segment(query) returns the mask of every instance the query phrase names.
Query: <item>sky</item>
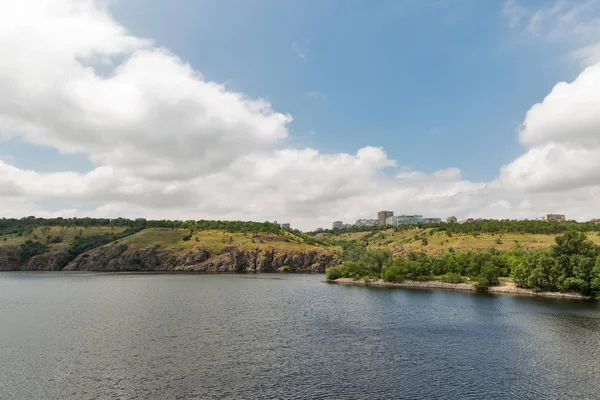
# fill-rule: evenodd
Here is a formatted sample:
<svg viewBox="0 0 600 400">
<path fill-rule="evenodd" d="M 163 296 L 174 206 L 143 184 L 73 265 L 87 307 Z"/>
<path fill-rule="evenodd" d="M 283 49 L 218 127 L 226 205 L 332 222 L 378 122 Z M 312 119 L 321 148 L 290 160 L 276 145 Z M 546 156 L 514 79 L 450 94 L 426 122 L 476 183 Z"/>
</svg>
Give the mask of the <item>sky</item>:
<svg viewBox="0 0 600 400">
<path fill-rule="evenodd" d="M 279 0 L 28 0 L 0 3 L 0 217 L 48 216 L 137 217 L 168 219 L 278 220 L 304 230 L 331 226 L 332 221 L 375 217 L 378 209 L 443 218 L 537 218 L 546 213 L 565 213 L 569 219 L 584 220 L 600 217 L 600 109 L 600 0 L 410 1 L 307 0 L 302 2 Z"/>
</svg>

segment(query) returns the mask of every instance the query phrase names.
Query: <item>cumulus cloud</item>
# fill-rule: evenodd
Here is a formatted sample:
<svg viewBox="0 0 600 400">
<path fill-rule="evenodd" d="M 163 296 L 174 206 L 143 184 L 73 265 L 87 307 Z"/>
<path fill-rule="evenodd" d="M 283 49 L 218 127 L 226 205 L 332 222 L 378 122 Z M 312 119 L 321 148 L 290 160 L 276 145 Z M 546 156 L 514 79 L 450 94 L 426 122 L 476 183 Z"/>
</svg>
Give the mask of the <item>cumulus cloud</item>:
<svg viewBox="0 0 600 400">
<path fill-rule="evenodd" d="M 500 178 L 503 185 L 508 188 L 517 188 L 529 191 L 560 191 L 600 184 L 600 64 L 586 68 L 572 83 L 561 82 L 557 84 L 541 103 L 534 105 L 527 113 L 519 134 L 520 141 L 530 147 L 525 154 L 502 168 Z"/>
<path fill-rule="evenodd" d="M 177 56 L 145 39 L 133 36 L 110 15 L 105 3 L 93 0 L 30 0 L 28 2 L 0 2 L 0 135 L 18 135 L 33 143 L 50 146 L 63 152 L 83 154 L 93 162 L 94 168 L 84 174 L 70 171 L 47 173 L 16 168 L 6 156 L 0 163 L 0 208 L 3 216 L 43 215 L 76 215 L 198 219 L 207 218 L 288 221 L 304 230 L 329 225 L 335 219 L 353 220 L 371 216 L 380 208 L 436 216 L 532 217 L 542 212 L 563 211 L 574 217 L 590 217 L 595 208 L 587 199 L 600 194 L 600 141 L 598 66 L 587 69 L 573 83 L 562 83 L 527 113 L 519 136 L 528 149 L 523 156 L 501 168 L 499 177 L 491 182 L 473 182 L 463 178 L 459 169 L 449 168 L 429 173 L 407 169 L 388 157 L 381 147 L 365 147 L 353 153 L 324 153 L 312 148 L 284 148 L 292 116 L 275 110 L 267 100 L 250 98 L 206 79 Z M 64 209 L 50 213 L 42 207 L 45 200 L 66 204 Z M 101 204 L 83 213 L 74 204 Z M 522 18 L 516 9 L 516 24 Z"/>
<path fill-rule="evenodd" d="M 166 179 L 183 178 L 225 167 L 239 156 L 270 145 L 287 136 L 287 125 L 291 120 L 291 116 L 274 112 L 267 101 L 246 98 L 243 94 L 227 91 L 224 86 L 203 80 L 202 76 L 167 50 L 152 47 L 150 41 L 131 36 L 95 1 L 38 0 L 34 2 L 6 2 L 1 6 L 0 73 L 0 127 L 5 131 L 17 131 L 31 142 L 45 144 L 69 153 L 86 153 L 96 164 L 109 165 L 149 177 Z M 108 76 L 99 75 L 93 65 L 99 61 L 116 62 L 116 56 L 126 57 Z"/>
</svg>

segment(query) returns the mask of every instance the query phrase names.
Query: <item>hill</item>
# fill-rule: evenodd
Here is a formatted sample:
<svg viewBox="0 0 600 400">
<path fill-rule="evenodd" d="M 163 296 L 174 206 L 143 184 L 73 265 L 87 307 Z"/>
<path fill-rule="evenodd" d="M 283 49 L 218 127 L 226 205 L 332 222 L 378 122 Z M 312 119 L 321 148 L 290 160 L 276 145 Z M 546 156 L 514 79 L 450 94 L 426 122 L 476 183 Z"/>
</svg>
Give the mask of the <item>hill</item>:
<svg viewBox="0 0 600 400">
<path fill-rule="evenodd" d="M 424 252 L 430 255 L 440 254 L 445 250 L 452 249 L 457 252 L 464 252 L 469 251 L 482 252 L 487 251 L 491 246 L 503 251 L 510 250 L 517 244 L 530 251 L 544 249 L 548 249 L 553 245 L 558 234 L 526 233 L 455 233 L 435 228 L 414 228 L 402 230 L 390 229 L 367 232 L 331 233 L 320 233 L 315 236 L 320 239 L 326 240 L 333 244 L 338 244 L 348 241 L 354 241 L 365 244 L 369 250 L 388 249 L 395 255 L 400 255 L 412 252 Z M 600 245 L 600 236 L 594 232 L 590 232 L 588 236 L 594 243 Z"/>
<path fill-rule="evenodd" d="M 273 228 L 273 224 L 239 223 L 235 225 L 225 225 L 226 229 L 197 229 L 198 224 L 190 228 L 168 227 L 146 227 L 149 223 L 127 223 L 122 226 L 80 226 L 72 222 L 64 225 L 29 224 L 25 227 L 20 223 L 0 231 L 0 270 L 79 270 L 112 271 L 231 271 L 253 270 L 258 271 L 324 272 L 327 266 L 337 262 L 334 247 L 321 243 L 316 239 L 298 232 L 291 232 Z"/>
</svg>

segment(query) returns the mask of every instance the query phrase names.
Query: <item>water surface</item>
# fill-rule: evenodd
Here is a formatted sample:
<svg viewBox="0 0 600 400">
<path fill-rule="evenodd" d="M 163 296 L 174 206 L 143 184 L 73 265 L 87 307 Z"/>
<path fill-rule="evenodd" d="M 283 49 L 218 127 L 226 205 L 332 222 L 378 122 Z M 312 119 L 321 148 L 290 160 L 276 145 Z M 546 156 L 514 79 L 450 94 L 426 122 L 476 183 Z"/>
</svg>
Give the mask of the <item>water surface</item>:
<svg viewBox="0 0 600 400">
<path fill-rule="evenodd" d="M 355 287 L 322 283 L 323 275 L 188 275 L 41 273 L 1 273 L 0 278 L 0 399 L 403 399 L 526 399 L 596 399 L 600 398 L 600 307 L 593 302 L 494 295 L 479 295 L 461 292 Z"/>
</svg>

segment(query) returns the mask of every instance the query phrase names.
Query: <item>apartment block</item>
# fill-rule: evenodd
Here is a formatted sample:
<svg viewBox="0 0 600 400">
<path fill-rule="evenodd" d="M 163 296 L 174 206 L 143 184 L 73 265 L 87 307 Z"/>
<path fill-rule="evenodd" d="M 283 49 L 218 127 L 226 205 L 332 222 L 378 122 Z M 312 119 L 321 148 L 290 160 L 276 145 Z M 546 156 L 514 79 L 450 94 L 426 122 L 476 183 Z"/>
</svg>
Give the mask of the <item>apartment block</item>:
<svg viewBox="0 0 600 400">
<path fill-rule="evenodd" d="M 379 211 L 377 215 L 378 219 L 377 217 L 378 225 L 381 226 L 386 225 L 386 222 L 387 218 L 391 217 L 394 215 L 393 211 Z"/>
<path fill-rule="evenodd" d="M 563 222 L 566 220 L 565 215 L 557 214 L 548 214 L 543 217 L 543 218 L 545 221 L 552 222 Z"/>
<path fill-rule="evenodd" d="M 355 224 L 357 226 L 361 227 L 376 226 L 378 225 L 378 221 L 375 219 L 358 219 Z"/>
<path fill-rule="evenodd" d="M 415 224 L 419 224 L 424 222 L 424 217 L 421 215 L 401 215 L 397 217 L 397 224 L 400 225 Z"/>
</svg>

